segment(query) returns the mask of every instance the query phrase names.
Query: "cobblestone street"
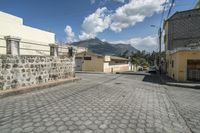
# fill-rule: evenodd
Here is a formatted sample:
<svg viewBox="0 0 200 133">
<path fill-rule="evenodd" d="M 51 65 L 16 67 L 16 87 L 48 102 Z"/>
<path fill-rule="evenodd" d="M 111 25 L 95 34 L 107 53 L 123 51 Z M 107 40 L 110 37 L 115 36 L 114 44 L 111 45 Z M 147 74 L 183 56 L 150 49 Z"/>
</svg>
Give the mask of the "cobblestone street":
<svg viewBox="0 0 200 133">
<path fill-rule="evenodd" d="M 145 75 L 143 74 L 133 75 L 91 74 L 78 74 L 77 76 L 83 78 L 79 82 L 66 84 L 58 86 L 15 96 L 11 96 L 0 100 L 0 133 L 28 133 L 32 132 L 37 133 L 88 133 L 188 133 L 192 132 L 196 133 L 200 133 L 200 90 L 196 90 L 184 88 L 170 87 L 159 84 L 159 78 L 155 75 Z"/>
</svg>

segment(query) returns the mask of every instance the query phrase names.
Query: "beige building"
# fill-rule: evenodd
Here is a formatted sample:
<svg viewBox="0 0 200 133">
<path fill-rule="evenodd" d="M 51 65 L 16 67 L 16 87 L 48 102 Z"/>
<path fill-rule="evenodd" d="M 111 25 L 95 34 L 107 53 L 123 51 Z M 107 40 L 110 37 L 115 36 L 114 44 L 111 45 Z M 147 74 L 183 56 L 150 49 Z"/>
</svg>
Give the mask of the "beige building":
<svg viewBox="0 0 200 133">
<path fill-rule="evenodd" d="M 129 68 L 128 59 L 123 58 L 114 56 L 105 56 L 97 54 L 87 51 L 88 52 L 83 52 L 76 55 L 76 71 L 88 71 L 99 72 L 112 73 L 125 71 L 129 71 Z"/>
<path fill-rule="evenodd" d="M 200 18 L 199 13 L 200 15 L 200 9 L 194 9 L 192 10 L 178 12 L 173 15 L 167 20 L 166 19 L 164 27 L 165 29 L 165 39 L 166 61 L 166 69 L 167 75 L 174 79 L 178 81 L 200 81 L 200 29 Z"/>
<path fill-rule="evenodd" d="M 20 55 L 50 55 L 50 48 L 49 44 L 54 44 L 55 42 L 55 34 L 50 32 L 45 31 L 35 28 L 30 27 L 23 24 L 23 19 L 19 17 L 14 16 L 0 11 L 0 54 L 4 54 L 8 53 L 8 55 L 11 51 L 11 50 L 15 51 L 14 49 L 19 47 L 20 50 L 17 52 L 20 52 Z M 12 42 L 13 41 L 16 43 L 14 48 L 9 48 L 6 44 L 11 41 Z M 6 47 L 8 47 L 7 49 L 6 51 Z M 17 54 L 19 53 L 14 53 Z"/>
<path fill-rule="evenodd" d="M 58 44 L 58 51 L 59 55 L 67 55 L 69 52 L 69 48 L 72 47 L 75 52 L 76 53 L 80 53 L 88 51 L 88 49 L 83 47 L 79 47 L 67 44 Z"/>
</svg>

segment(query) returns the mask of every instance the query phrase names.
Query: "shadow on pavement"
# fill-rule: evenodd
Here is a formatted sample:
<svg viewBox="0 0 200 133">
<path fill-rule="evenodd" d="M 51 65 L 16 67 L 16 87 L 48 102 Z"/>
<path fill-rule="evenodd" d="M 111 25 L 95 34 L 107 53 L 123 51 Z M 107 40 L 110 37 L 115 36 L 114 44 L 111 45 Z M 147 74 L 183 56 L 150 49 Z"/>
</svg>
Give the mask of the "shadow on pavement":
<svg viewBox="0 0 200 133">
<path fill-rule="evenodd" d="M 152 73 L 150 74 L 146 74 L 143 79 L 144 82 L 148 82 L 152 83 L 161 84 L 161 82 L 160 77 L 156 74 Z"/>
<path fill-rule="evenodd" d="M 159 75 L 157 71 L 157 73 L 150 73 L 146 72 L 142 71 L 144 72 L 122 72 L 117 74 L 131 75 L 142 76 L 140 80 L 143 80 L 141 81 L 152 83 L 165 85 L 170 86 L 176 87 L 187 88 L 196 89 L 200 89 L 200 83 L 198 82 L 179 82 L 169 77 L 164 74 Z"/>
<path fill-rule="evenodd" d="M 120 73 L 118 74 L 131 75 L 142 76 L 141 80 L 145 82 L 147 82 L 159 84 L 161 83 L 161 81 L 158 74 L 154 73 L 150 73 L 143 71 L 139 72 L 126 72 Z"/>
</svg>

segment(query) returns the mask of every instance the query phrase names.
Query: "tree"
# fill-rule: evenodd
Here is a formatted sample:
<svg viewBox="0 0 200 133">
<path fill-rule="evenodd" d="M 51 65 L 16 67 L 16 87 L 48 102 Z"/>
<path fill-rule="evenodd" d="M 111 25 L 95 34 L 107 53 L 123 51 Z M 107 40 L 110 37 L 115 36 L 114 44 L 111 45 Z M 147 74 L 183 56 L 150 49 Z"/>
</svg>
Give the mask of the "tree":
<svg viewBox="0 0 200 133">
<path fill-rule="evenodd" d="M 120 56 L 120 57 L 127 58 L 127 55 L 129 51 L 127 50 L 123 52 Z"/>
<path fill-rule="evenodd" d="M 137 65 L 135 66 L 139 65 L 139 60 L 138 59 L 133 57 L 132 59 L 131 57 L 131 63 Z"/>
</svg>

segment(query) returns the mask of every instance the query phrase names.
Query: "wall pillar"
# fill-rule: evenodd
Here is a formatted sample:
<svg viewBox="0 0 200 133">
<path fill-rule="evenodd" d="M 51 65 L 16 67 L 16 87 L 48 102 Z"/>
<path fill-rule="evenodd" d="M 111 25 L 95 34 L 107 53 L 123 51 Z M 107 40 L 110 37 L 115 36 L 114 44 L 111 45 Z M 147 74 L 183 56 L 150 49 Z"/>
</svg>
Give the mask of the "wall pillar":
<svg viewBox="0 0 200 133">
<path fill-rule="evenodd" d="M 54 44 L 49 44 L 50 48 L 50 56 L 53 56 L 57 57 L 58 55 L 58 45 Z"/>
<path fill-rule="evenodd" d="M 6 53 L 12 55 L 16 56 L 19 55 L 20 55 L 20 43 L 21 39 L 17 37 L 9 36 L 7 36 L 5 37 L 6 41 Z"/>
<path fill-rule="evenodd" d="M 74 47 L 70 46 L 69 48 L 68 46 L 68 55 L 70 59 L 71 57 L 72 61 L 72 74 L 74 78 L 75 76 L 75 66 L 76 68 L 75 60 L 75 56 L 77 51 Z"/>
</svg>

